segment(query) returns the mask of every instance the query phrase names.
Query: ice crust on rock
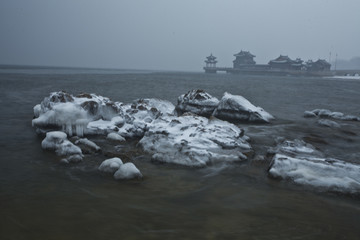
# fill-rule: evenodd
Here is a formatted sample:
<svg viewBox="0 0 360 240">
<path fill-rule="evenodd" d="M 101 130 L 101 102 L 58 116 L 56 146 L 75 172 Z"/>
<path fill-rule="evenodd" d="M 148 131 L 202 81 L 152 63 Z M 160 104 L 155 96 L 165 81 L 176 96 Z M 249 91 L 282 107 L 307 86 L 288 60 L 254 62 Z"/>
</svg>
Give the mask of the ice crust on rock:
<svg viewBox="0 0 360 240">
<path fill-rule="evenodd" d="M 315 117 L 324 118 L 328 118 L 337 120 L 352 121 L 360 121 L 360 117 L 359 117 L 352 115 L 346 115 L 340 112 L 333 112 L 327 109 L 315 109 L 311 111 L 305 111 L 304 113 L 304 117 L 308 118 Z"/>
<path fill-rule="evenodd" d="M 123 163 L 121 159 L 116 157 L 115 158 L 111 158 L 103 161 L 99 167 L 98 166 L 98 170 L 103 171 L 101 172 L 106 172 L 115 173 L 120 167 Z"/>
<path fill-rule="evenodd" d="M 220 119 L 226 120 L 254 122 L 266 123 L 275 118 L 263 109 L 255 106 L 242 96 L 229 94 L 230 93 L 224 93 L 224 94 L 213 114 L 216 117 Z"/>
<path fill-rule="evenodd" d="M 136 179 L 134 178 L 140 179 L 143 177 L 141 173 L 137 167 L 132 163 L 128 162 L 129 163 L 121 164 L 119 168 L 114 174 L 114 178 L 118 180 L 123 180 Z"/>
<path fill-rule="evenodd" d="M 215 109 L 218 105 L 220 101 L 216 98 L 212 96 L 203 90 L 192 90 L 187 93 L 182 95 L 178 97 L 177 104 L 176 108 L 175 109 L 178 115 L 181 115 L 186 112 L 190 112 L 198 115 L 206 117 L 210 117 Z"/>
<path fill-rule="evenodd" d="M 86 138 L 82 138 L 75 141 L 76 146 L 77 145 L 81 144 L 84 145 L 93 150 L 96 152 L 101 150 L 101 149 L 98 145 L 91 141 Z"/>
<path fill-rule="evenodd" d="M 107 136 L 107 140 L 108 139 L 113 141 L 124 142 L 127 140 L 119 134 L 115 132 L 111 132 L 113 133 L 109 133 Z"/>
<path fill-rule="evenodd" d="M 150 126 L 144 137 L 139 141 L 139 145 L 146 151 L 152 154 L 152 159 L 155 161 L 164 162 L 197 167 L 202 167 L 208 164 L 220 161 L 236 162 L 248 159 L 244 154 L 252 151 L 251 147 L 244 136 L 244 132 L 236 126 L 232 124 L 215 118 L 209 119 L 199 116 L 186 114 L 179 117 L 171 116 L 157 118 Z"/>
<path fill-rule="evenodd" d="M 64 159 L 70 162 L 76 162 L 81 161 L 83 155 L 81 149 L 72 143 L 68 140 L 67 141 L 67 137 L 66 133 L 59 131 L 52 131 L 54 132 L 49 132 L 47 133 L 45 138 L 42 142 L 42 148 L 46 150 L 50 150 L 55 151 L 57 155 L 67 157 Z"/>
<path fill-rule="evenodd" d="M 322 190 L 349 193 L 360 193 L 360 165 L 346 162 L 337 159 L 325 158 L 322 153 L 318 151 L 311 145 L 299 140 L 293 141 L 286 141 L 280 144 L 276 148 L 277 152 L 273 158 L 272 162 L 269 169 L 269 175 L 272 177 L 290 180 L 298 184 L 312 186 Z"/>
</svg>

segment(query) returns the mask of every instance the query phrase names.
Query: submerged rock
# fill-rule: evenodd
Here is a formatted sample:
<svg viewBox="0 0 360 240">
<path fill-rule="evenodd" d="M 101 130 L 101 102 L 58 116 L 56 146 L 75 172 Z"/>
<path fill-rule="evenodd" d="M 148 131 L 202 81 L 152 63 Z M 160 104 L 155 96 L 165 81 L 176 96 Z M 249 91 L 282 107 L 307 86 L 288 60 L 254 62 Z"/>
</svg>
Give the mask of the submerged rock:
<svg viewBox="0 0 360 240">
<path fill-rule="evenodd" d="M 178 115 L 181 115 L 186 112 L 190 112 L 199 115 L 199 116 L 210 117 L 215 109 L 218 105 L 220 101 L 216 98 L 207 93 L 203 90 L 192 90 L 187 93 L 182 95 L 178 97 L 177 104 L 176 108 L 175 109 Z"/>
<path fill-rule="evenodd" d="M 298 184 L 312 186 L 322 190 L 349 193 L 360 193 L 360 166 L 357 164 L 349 163 L 336 159 L 326 158 L 311 145 L 299 140 L 294 141 L 285 141 L 277 146 L 277 151 L 270 165 L 269 174 L 271 177 L 290 180 Z"/>
<path fill-rule="evenodd" d="M 337 122 L 329 120 L 330 119 L 321 119 L 316 122 L 321 126 L 333 128 L 339 128 L 341 127 L 340 124 L 337 123 Z"/>
<path fill-rule="evenodd" d="M 76 139 L 75 144 L 80 147 L 83 153 L 88 153 L 99 152 L 101 149 L 98 145 L 91 141 L 86 138 L 81 138 L 77 140 Z"/>
<path fill-rule="evenodd" d="M 236 95 L 232 95 L 228 93 L 224 93 L 224 95 L 220 101 L 218 106 L 215 110 L 213 114 L 216 117 L 220 119 L 234 121 L 256 122 L 263 123 L 268 123 L 274 117 L 263 109 L 255 106 L 248 101 L 248 100 L 241 96 Z"/>
<path fill-rule="evenodd" d="M 311 117 L 328 118 L 337 120 L 350 121 L 360 121 L 360 117 L 355 116 L 351 115 L 346 115 L 340 112 L 333 112 L 327 109 L 315 109 L 311 111 L 305 111 L 304 113 L 304 117 Z"/>
<path fill-rule="evenodd" d="M 151 153 L 154 161 L 164 162 L 197 167 L 202 167 L 212 163 L 220 161 L 229 162 L 237 162 L 247 159 L 246 154 L 252 151 L 250 144 L 246 141 L 242 130 L 230 123 L 220 120 L 214 118 L 210 119 L 194 115 L 184 115 L 180 117 L 171 116 L 158 118 L 150 125 L 148 130 L 143 138 L 139 141 L 139 145 L 147 152 Z"/>
</svg>

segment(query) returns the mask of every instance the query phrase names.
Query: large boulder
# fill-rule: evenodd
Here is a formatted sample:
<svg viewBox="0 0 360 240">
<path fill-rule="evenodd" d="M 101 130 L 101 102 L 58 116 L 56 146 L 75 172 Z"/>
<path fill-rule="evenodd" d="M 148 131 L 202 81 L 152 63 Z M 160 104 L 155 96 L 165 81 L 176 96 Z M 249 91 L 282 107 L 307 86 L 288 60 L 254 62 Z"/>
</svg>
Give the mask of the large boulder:
<svg viewBox="0 0 360 240">
<path fill-rule="evenodd" d="M 275 149 L 276 154 L 274 156 L 269 169 L 269 176 L 281 179 L 289 180 L 301 185 L 306 185 L 311 186 L 320 190 L 341 192 L 344 193 L 360 193 L 360 165 L 346 162 L 336 159 L 328 158 L 324 157 L 322 153 L 317 150 L 311 145 L 299 140 L 293 141 L 285 141 L 279 144 Z"/>
<path fill-rule="evenodd" d="M 91 134 L 100 135 L 107 135 L 114 132 L 123 137 L 142 137 L 147 129 L 147 125 L 160 116 L 173 113 L 175 108 L 173 104 L 167 101 L 156 99 L 140 99 L 128 104 L 124 104 L 120 102 L 113 102 L 108 98 L 92 94 L 80 94 L 76 96 L 63 92 L 53 92 L 40 103 L 34 107 L 34 114 L 35 118 L 32 121 L 33 126 L 40 132 L 45 132 L 53 130 L 60 130 L 67 133 L 70 136 L 75 135 L 80 137 Z"/>
<path fill-rule="evenodd" d="M 48 128 L 65 131 L 69 136 L 76 135 L 82 137 L 86 132 L 86 127 L 89 122 L 100 119 L 106 120 L 110 120 L 114 117 L 122 114 L 121 103 L 112 102 L 110 99 L 93 94 L 81 94 L 77 96 L 74 96 L 65 92 L 52 92 L 49 97 L 45 97 L 43 101 L 34 107 L 34 115 L 35 117 L 32 121 L 32 125 L 38 129 L 46 132 Z"/>
<path fill-rule="evenodd" d="M 152 161 L 164 162 L 196 167 L 201 167 L 218 162 L 238 162 L 247 159 L 246 154 L 252 152 L 251 145 L 247 142 L 248 138 L 244 136 L 244 132 L 236 126 L 230 123 L 214 118 L 209 119 L 191 114 L 186 114 L 179 117 L 171 116 L 157 118 L 150 126 L 144 137 L 139 141 L 139 145 L 147 152 L 152 153 Z"/>
<path fill-rule="evenodd" d="M 178 115 L 181 115 L 186 112 L 190 112 L 199 115 L 199 116 L 210 117 L 215 109 L 218 105 L 220 101 L 216 98 L 212 96 L 203 90 L 191 90 L 191 91 L 178 97 L 178 100 L 177 105 L 175 109 Z"/>
<path fill-rule="evenodd" d="M 213 114 L 216 117 L 220 119 L 232 121 L 240 121 L 251 122 L 268 123 L 274 117 L 263 109 L 255 106 L 242 96 L 229 94 L 230 93 L 224 93 L 224 94 Z"/>
</svg>

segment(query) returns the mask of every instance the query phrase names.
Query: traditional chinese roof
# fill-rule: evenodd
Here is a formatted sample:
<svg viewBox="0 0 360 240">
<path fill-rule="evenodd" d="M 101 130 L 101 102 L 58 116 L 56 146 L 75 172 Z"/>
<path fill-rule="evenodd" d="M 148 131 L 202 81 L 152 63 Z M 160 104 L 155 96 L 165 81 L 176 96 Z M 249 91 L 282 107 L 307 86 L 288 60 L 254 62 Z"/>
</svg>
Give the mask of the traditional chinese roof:
<svg viewBox="0 0 360 240">
<path fill-rule="evenodd" d="M 210 56 L 206 57 L 208 61 L 212 61 L 216 59 L 216 57 L 211 54 Z"/>
<path fill-rule="evenodd" d="M 273 60 L 270 60 L 269 64 L 270 63 L 292 63 L 295 61 L 289 58 L 289 57 L 284 55 L 280 55 L 279 57 Z"/>
<path fill-rule="evenodd" d="M 315 62 L 313 63 L 325 66 L 331 66 L 331 64 L 325 60 L 323 59 L 319 59 Z"/>
<path fill-rule="evenodd" d="M 252 54 L 248 51 L 244 51 L 242 50 L 238 53 L 233 55 L 236 57 L 249 57 L 253 58 L 256 57 L 256 56 Z"/>
</svg>

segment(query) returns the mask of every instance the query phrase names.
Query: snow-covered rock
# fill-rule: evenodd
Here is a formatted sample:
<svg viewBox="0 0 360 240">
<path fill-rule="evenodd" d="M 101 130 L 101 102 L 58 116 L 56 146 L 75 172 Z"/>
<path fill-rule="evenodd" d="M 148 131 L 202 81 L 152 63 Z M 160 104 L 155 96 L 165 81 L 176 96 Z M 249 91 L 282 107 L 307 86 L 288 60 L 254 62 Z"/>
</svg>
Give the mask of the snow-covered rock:
<svg viewBox="0 0 360 240">
<path fill-rule="evenodd" d="M 352 121 L 360 121 L 360 117 L 359 117 L 352 115 L 346 115 L 340 112 L 333 112 L 327 109 L 315 109 L 311 111 L 305 111 L 304 113 L 304 117 L 311 117 L 328 118 L 337 120 Z"/>
<path fill-rule="evenodd" d="M 115 132 L 111 132 L 113 133 L 109 133 L 107 136 L 108 141 L 109 140 L 121 142 L 125 142 L 127 140 L 119 134 Z"/>
<path fill-rule="evenodd" d="M 199 116 L 210 117 L 215 109 L 218 105 L 220 101 L 216 98 L 212 96 L 203 90 L 192 90 L 187 93 L 182 95 L 178 97 L 177 104 L 176 108 L 175 109 L 178 115 L 181 115 L 186 112 L 190 112 L 199 115 Z"/>
<path fill-rule="evenodd" d="M 76 139 L 75 144 L 78 145 L 82 150 L 83 153 L 85 150 L 85 154 L 87 152 L 91 153 L 92 152 L 97 152 L 101 150 L 101 149 L 98 145 L 91 141 L 86 138 L 81 138 L 77 140 Z"/>
<path fill-rule="evenodd" d="M 290 180 L 298 184 L 312 186 L 322 190 L 349 193 L 360 193 L 360 165 L 346 162 L 335 159 L 322 157 L 324 155 L 318 151 L 312 146 L 302 141 L 297 140 L 295 141 L 286 141 L 277 146 L 277 153 L 276 153 L 270 165 L 269 174 L 272 177 Z"/>
<path fill-rule="evenodd" d="M 34 107 L 34 115 L 35 117 L 32 122 L 32 125 L 37 128 L 44 129 L 48 128 L 53 129 L 60 129 L 65 132 L 70 136 L 74 135 L 83 136 L 86 131 L 86 127 L 89 122 L 100 119 L 110 120 L 115 116 L 121 114 L 121 103 L 115 103 L 104 97 L 93 94 L 81 94 L 76 97 L 65 92 L 52 92 L 49 97 L 45 97 L 41 104 Z"/>
<path fill-rule="evenodd" d="M 116 157 L 110 159 L 104 160 L 98 168 L 99 171 L 106 172 L 115 173 L 120 167 L 123 163 L 121 159 Z"/>
<path fill-rule="evenodd" d="M 69 162 L 76 162 L 81 161 L 83 155 L 81 149 L 72 143 L 68 140 L 67 141 L 67 137 L 66 133 L 59 131 L 53 131 L 47 133 L 45 138 L 42 142 L 42 148 L 46 150 L 50 150 L 55 151 L 57 155 L 66 157 L 65 159 Z"/>
<path fill-rule="evenodd" d="M 227 122 L 213 118 L 209 119 L 191 114 L 184 114 L 183 116 L 177 117 L 173 116 L 161 117 L 157 119 L 149 125 L 149 128 L 144 137 L 140 140 L 139 144 L 146 151 L 152 154 L 152 159 L 156 161 L 179 164 L 181 165 L 202 167 L 208 164 L 220 161 L 225 161 L 233 162 L 248 159 L 244 154 L 251 152 L 251 147 L 244 136 L 244 132 L 236 126 Z"/>
<path fill-rule="evenodd" d="M 100 166 L 99 165 L 98 170 L 103 172 L 114 173 L 114 178 L 118 180 L 125 180 L 132 179 L 136 178 L 139 179 L 143 177 L 141 173 L 137 167 L 132 163 L 129 162 L 124 164 L 120 158 L 115 157 L 115 158 L 108 159 L 102 162 Z"/>
<path fill-rule="evenodd" d="M 248 101 L 248 100 L 241 96 L 237 95 L 232 95 L 228 93 L 224 93 L 224 95 L 220 101 L 219 105 L 215 110 L 213 115 L 219 119 L 236 121 L 257 122 L 264 123 L 268 123 L 274 117 L 263 109 L 255 106 Z"/>
<path fill-rule="evenodd" d="M 140 171 L 136 167 L 133 163 L 127 162 L 129 163 L 121 164 L 119 168 L 114 174 L 114 178 L 118 180 L 122 180 L 135 179 L 135 178 L 139 179 L 143 177 Z"/>
<path fill-rule="evenodd" d="M 147 125 L 160 116 L 170 114 L 175 110 L 174 105 L 168 101 L 156 99 L 140 99 L 128 104 L 124 104 L 120 102 L 114 102 L 107 98 L 93 94 L 81 94 L 74 96 L 65 92 L 53 92 L 40 103 L 34 107 L 34 118 L 32 122 L 33 126 L 45 132 L 52 130 L 61 130 L 70 136 L 74 135 L 81 136 L 92 134 L 107 134 L 115 132 L 124 137 L 142 137 L 147 128 Z"/>
</svg>

